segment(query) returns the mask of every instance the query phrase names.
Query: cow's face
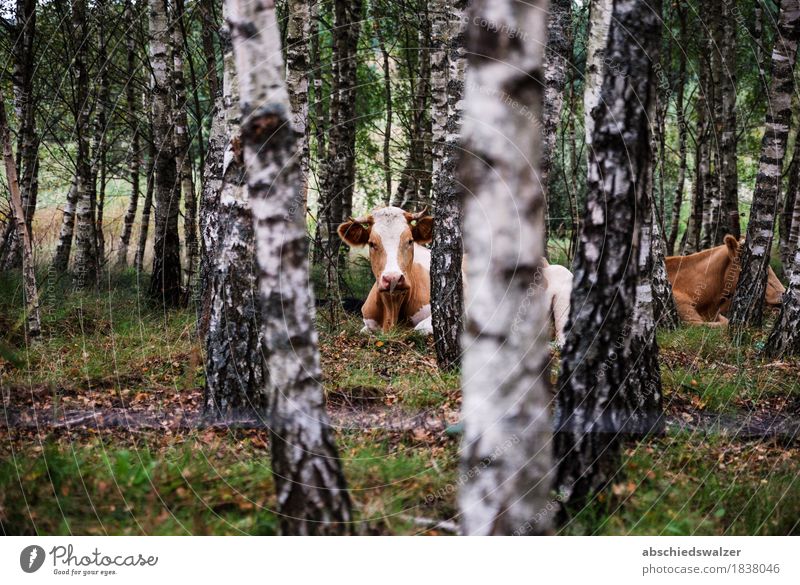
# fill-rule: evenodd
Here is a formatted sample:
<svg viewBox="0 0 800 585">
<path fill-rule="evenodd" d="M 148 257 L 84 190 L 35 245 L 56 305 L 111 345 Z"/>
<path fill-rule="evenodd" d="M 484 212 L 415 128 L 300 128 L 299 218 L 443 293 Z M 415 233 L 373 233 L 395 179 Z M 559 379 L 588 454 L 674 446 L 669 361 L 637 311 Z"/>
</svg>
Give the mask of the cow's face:
<svg viewBox="0 0 800 585">
<path fill-rule="evenodd" d="M 728 265 L 725 272 L 723 289 L 722 294 L 722 303 L 720 307 L 720 312 L 726 314 L 729 310 L 741 270 L 740 256 L 741 246 L 740 242 L 733 236 L 727 235 L 724 241 L 728 253 L 729 259 Z M 768 275 L 765 293 L 765 301 L 768 306 L 780 306 L 782 302 L 782 296 L 785 291 L 784 287 L 770 266 L 768 269 Z"/>
<path fill-rule="evenodd" d="M 341 224 L 338 229 L 339 236 L 350 246 L 358 246 L 369 245 L 370 262 L 379 292 L 389 294 L 406 292 L 410 286 L 409 282 L 414 259 L 414 243 L 424 244 L 432 240 L 433 218 L 422 213 L 411 214 L 397 207 L 387 207 L 378 210 L 363 218 L 353 219 Z"/>
</svg>

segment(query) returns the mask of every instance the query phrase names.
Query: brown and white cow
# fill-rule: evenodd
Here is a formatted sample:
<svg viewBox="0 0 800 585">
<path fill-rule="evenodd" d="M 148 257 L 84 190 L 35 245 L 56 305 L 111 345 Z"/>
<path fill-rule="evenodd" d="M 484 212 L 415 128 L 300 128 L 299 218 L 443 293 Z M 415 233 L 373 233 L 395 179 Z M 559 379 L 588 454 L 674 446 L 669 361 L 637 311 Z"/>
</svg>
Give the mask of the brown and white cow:
<svg viewBox="0 0 800 585">
<path fill-rule="evenodd" d="M 338 233 L 342 240 L 352 247 L 368 245 L 371 268 L 376 280 L 362 308 L 365 331 L 386 331 L 398 324 L 408 325 L 421 332 L 432 333 L 430 301 L 430 251 L 422 245 L 431 242 L 433 233 L 433 218 L 423 212 L 413 214 L 396 207 L 384 207 L 364 217 L 349 220 L 339 226 Z"/>
<path fill-rule="evenodd" d="M 741 244 L 734 236 L 726 235 L 723 245 L 686 256 L 674 256 L 666 258 L 666 269 L 673 289 L 673 293 L 681 320 L 690 324 L 706 324 L 712 326 L 721 326 L 729 322 L 725 316 L 729 310 L 741 269 L 739 258 Z M 771 306 L 779 306 L 785 289 L 771 268 L 769 268 L 765 299 L 766 303 Z"/>
</svg>

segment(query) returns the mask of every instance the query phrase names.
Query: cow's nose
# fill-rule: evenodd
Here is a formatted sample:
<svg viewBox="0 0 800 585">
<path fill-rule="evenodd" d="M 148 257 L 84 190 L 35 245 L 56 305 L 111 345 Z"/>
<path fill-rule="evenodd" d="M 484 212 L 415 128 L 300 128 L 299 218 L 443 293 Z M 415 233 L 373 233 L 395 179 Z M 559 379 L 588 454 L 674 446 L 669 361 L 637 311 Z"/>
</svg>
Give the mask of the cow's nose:
<svg viewBox="0 0 800 585">
<path fill-rule="evenodd" d="M 388 290 L 393 292 L 397 286 L 404 286 L 405 282 L 405 276 L 401 273 L 384 273 L 381 277 L 380 288 L 385 291 Z"/>
</svg>

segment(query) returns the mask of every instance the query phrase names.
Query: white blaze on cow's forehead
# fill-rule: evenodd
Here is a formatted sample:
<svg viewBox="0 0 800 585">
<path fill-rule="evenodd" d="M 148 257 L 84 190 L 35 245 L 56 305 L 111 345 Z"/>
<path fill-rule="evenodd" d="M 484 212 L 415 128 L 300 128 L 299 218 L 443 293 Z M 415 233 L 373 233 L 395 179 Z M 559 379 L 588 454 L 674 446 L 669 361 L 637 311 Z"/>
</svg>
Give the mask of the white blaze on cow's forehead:
<svg viewBox="0 0 800 585">
<path fill-rule="evenodd" d="M 380 237 L 386 256 L 386 264 L 383 269 L 383 273 L 390 274 L 403 273 L 398 261 L 401 238 L 402 234 L 408 227 L 408 222 L 406 218 L 405 213 L 402 209 L 395 207 L 386 207 L 372 213 L 373 221 L 372 230 Z"/>
</svg>

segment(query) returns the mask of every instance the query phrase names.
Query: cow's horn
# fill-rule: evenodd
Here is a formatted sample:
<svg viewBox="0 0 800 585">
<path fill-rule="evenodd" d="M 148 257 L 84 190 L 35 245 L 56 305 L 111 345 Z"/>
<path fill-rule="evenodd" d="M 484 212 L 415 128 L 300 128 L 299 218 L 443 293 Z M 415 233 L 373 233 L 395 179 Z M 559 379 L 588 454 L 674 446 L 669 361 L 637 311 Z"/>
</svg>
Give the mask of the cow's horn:
<svg viewBox="0 0 800 585">
<path fill-rule="evenodd" d="M 421 210 L 417 212 L 413 213 L 406 213 L 406 218 L 407 216 L 408 221 L 418 220 L 424 217 L 427 211 L 427 206 Z"/>
</svg>

